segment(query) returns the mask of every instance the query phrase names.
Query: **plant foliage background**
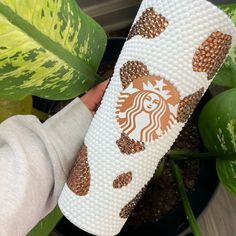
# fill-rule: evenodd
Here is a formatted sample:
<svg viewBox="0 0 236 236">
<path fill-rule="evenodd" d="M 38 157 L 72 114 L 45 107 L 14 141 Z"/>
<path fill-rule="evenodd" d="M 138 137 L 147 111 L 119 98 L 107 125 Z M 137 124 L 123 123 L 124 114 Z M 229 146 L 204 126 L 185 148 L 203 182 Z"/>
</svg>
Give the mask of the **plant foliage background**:
<svg viewBox="0 0 236 236">
<path fill-rule="evenodd" d="M 224 64 L 215 78 L 213 82 L 215 85 L 219 85 L 224 87 L 227 90 L 213 98 L 204 108 L 201 113 L 199 121 L 199 128 L 204 144 L 210 152 L 217 154 L 221 154 L 223 158 L 218 158 L 216 162 L 217 173 L 221 182 L 230 192 L 236 196 L 236 47 L 234 47 Z M 225 11 L 236 25 L 236 3 L 234 4 L 226 4 L 221 6 L 221 9 Z M 235 155 L 235 161 L 223 160 L 227 154 Z"/>
<path fill-rule="evenodd" d="M 0 98 L 10 100 L 21 100 L 29 95 L 35 95 L 43 98 L 61 100 L 69 99 L 77 96 L 89 89 L 99 78 L 96 73 L 105 49 L 106 41 L 106 35 L 103 29 L 92 19 L 85 14 L 78 6 L 75 0 L 24 0 L 20 1 L 16 0 L 0 0 L 0 7 Z"/>
<path fill-rule="evenodd" d="M 0 0 L 0 122 L 13 115 L 20 114 L 31 114 L 33 110 L 32 104 L 32 95 L 52 100 L 64 100 L 76 97 L 86 91 L 95 84 L 99 82 L 101 78 L 97 75 L 97 70 L 105 50 L 107 38 L 103 28 L 81 10 L 75 0 Z M 29 234 L 31 236 L 47 236 L 62 216 L 59 208 L 57 208 L 40 222 Z"/>
<path fill-rule="evenodd" d="M 20 0 L 0 0 L 0 122 L 10 116 L 16 114 L 30 114 L 32 110 L 32 95 L 53 100 L 65 100 L 78 96 L 100 81 L 97 71 L 106 46 L 106 35 L 103 29 L 92 19 L 85 14 L 78 6 L 75 0 Z M 236 153 L 236 50 L 236 46 L 220 70 L 212 83 L 230 89 L 213 98 L 202 110 L 199 121 L 199 129 L 205 145 L 209 151 L 216 154 L 222 154 L 222 159 L 217 159 L 217 171 L 221 181 L 231 193 L 236 194 L 236 161 L 224 161 L 224 155 Z M 28 235 L 33 236 L 47 236 L 62 216 L 61 211 L 57 208 L 40 222 Z M 236 24 L 236 4 L 229 4 L 220 6 Z"/>
</svg>

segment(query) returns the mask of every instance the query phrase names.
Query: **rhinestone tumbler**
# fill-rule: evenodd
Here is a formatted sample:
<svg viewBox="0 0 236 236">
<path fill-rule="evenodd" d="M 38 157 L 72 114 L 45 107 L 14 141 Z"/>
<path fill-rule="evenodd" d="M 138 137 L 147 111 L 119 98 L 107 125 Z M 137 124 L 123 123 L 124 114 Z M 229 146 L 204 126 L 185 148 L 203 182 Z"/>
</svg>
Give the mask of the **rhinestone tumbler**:
<svg viewBox="0 0 236 236">
<path fill-rule="evenodd" d="M 170 148 L 222 64 L 236 38 L 236 30 L 229 18 L 215 6 L 205 0 L 144 0 L 141 5 L 115 67 L 115 70 L 98 111 L 93 120 L 89 129 L 59 200 L 60 209 L 71 222 L 80 228 L 92 234 L 104 236 L 116 235 L 121 230 L 129 215 L 140 198 L 148 182 L 152 177 L 160 161 Z"/>
</svg>

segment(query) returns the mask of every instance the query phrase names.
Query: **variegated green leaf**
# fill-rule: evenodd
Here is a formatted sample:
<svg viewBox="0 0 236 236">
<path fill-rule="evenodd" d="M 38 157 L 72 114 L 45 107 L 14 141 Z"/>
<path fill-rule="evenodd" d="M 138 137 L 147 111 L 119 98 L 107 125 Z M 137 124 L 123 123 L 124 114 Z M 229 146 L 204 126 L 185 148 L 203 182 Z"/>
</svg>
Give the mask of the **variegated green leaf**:
<svg viewBox="0 0 236 236">
<path fill-rule="evenodd" d="M 229 16 L 234 23 L 236 23 L 236 10 L 235 12 L 236 7 L 236 3 L 231 3 L 233 4 L 222 4 L 218 7 L 221 9 Z"/>
<path fill-rule="evenodd" d="M 213 82 L 216 85 L 218 85 L 233 88 L 231 87 L 236 87 L 236 47 L 234 47 L 233 50 L 231 50 L 229 55 L 226 61 L 221 68 L 217 74 Z M 225 4 L 220 6 L 220 7 L 231 19 L 235 24 L 236 27 L 236 3 L 233 4 Z"/>
<path fill-rule="evenodd" d="M 50 99 L 67 99 L 72 98 L 84 92 L 96 82 L 97 76 L 96 72 L 105 49 L 106 40 L 106 36 L 102 28 L 79 8 L 75 0 L 0 0 L 0 98 L 9 99 L 21 99 L 30 94 Z"/>
<path fill-rule="evenodd" d="M 236 88 L 233 89 L 228 90 L 215 97 L 205 106 L 200 115 L 199 122 L 199 128 L 201 136 L 205 145 L 208 149 L 210 151 L 217 154 L 222 154 L 222 158 L 217 159 L 217 171 L 219 178 L 226 188 L 236 196 L 236 161 L 232 161 L 224 160 L 224 154 L 231 154 L 236 156 L 236 111 L 235 107 L 236 101 Z"/>
</svg>

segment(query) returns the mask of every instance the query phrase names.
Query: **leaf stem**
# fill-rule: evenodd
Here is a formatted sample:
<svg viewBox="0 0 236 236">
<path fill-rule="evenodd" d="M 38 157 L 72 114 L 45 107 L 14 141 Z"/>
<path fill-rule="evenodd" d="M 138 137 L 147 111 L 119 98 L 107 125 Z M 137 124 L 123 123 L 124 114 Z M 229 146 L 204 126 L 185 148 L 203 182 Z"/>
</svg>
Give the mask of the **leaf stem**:
<svg viewBox="0 0 236 236">
<path fill-rule="evenodd" d="M 171 160 L 170 163 L 173 175 L 176 180 L 178 191 L 179 192 L 186 215 L 194 236 L 200 236 L 202 235 L 196 220 L 191 208 L 185 189 L 183 181 L 183 176 L 182 178 L 181 172 L 178 166 Z"/>
<path fill-rule="evenodd" d="M 171 150 L 168 152 L 168 156 L 169 154 L 171 160 L 213 160 L 218 159 L 231 161 L 235 161 L 236 159 L 236 152 L 232 153 L 220 153 L 222 154 L 209 152 L 199 153 L 193 152 L 189 150 Z"/>
</svg>

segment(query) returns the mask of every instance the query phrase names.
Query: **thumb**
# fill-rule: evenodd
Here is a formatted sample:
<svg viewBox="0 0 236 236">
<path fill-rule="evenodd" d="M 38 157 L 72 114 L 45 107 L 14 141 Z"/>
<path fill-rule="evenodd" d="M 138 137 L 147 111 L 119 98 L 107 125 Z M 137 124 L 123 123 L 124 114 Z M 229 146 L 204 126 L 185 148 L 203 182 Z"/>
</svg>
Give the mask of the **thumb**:
<svg viewBox="0 0 236 236">
<path fill-rule="evenodd" d="M 100 103 L 106 89 L 109 82 L 109 80 L 107 80 L 101 83 L 89 90 L 86 94 L 81 97 L 82 102 L 84 103 L 91 112 L 95 112 L 97 107 Z"/>
</svg>

